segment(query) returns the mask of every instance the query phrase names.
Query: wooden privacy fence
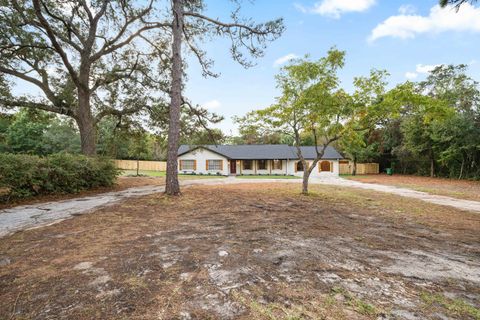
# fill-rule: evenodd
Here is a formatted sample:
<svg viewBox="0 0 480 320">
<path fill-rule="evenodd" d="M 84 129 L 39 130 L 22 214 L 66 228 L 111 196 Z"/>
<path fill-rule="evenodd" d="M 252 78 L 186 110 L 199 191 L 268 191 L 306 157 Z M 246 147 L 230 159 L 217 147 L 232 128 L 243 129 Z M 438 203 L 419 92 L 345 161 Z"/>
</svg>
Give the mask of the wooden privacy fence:
<svg viewBox="0 0 480 320">
<path fill-rule="evenodd" d="M 153 171 L 166 171 L 166 162 L 164 161 L 138 161 L 138 170 Z M 137 161 L 135 160 L 115 160 L 115 165 L 116 163 L 117 168 L 127 170 L 137 170 Z"/>
<path fill-rule="evenodd" d="M 364 174 L 379 174 L 379 164 L 377 163 L 357 163 L 357 171 L 356 173 L 361 175 Z M 342 174 L 352 174 L 353 172 L 353 162 L 348 162 L 350 163 L 340 163 L 340 168 L 339 173 Z"/>
</svg>

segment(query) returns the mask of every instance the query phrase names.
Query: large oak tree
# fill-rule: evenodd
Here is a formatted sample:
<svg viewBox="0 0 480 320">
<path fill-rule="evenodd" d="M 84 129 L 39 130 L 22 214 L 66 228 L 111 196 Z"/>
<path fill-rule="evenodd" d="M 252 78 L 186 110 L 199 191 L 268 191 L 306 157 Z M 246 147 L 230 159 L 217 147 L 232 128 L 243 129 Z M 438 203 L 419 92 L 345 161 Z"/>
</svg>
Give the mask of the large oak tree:
<svg viewBox="0 0 480 320">
<path fill-rule="evenodd" d="M 161 99 L 159 92 L 166 91 L 169 83 L 165 70 L 170 65 L 168 44 L 170 32 L 170 22 L 165 22 L 153 0 L 149 2 L 102 0 L 93 1 L 83 0 L 0 0 L 0 77 L 1 83 L 0 106 L 36 108 L 68 116 L 76 120 L 80 133 L 82 152 L 88 155 L 95 155 L 96 125 L 104 116 L 113 115 L 118 117 L 135 114 Z M 7 82 L 20 88 L 25 87 L 22 94 L 7 92 Z M 36 88 L 38 95 L 31 95 L 32 87 Z"/>
</svg>

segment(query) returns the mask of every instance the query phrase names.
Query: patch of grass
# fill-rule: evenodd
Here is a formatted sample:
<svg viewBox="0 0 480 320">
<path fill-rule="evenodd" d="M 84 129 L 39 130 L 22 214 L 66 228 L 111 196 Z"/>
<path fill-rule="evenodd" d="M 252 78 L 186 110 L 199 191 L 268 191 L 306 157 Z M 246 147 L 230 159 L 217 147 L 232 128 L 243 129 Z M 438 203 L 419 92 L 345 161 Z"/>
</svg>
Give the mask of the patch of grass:
<svg viewBox="0 0 480 320">
<path fill-rule="evenodd" d="M 212 175 L 199 175 L 183 174 L 179 174 L 178 177 L 183 180 L 197 179 L 216 178 L 225 178 L 224 176 Z M 154 171 L 140 170 L 138 176 L 147 177 L 165 177 L 167 172 L 163 171 Z M 137 171 L 135 170 L 123 170 L 121 176 L 137 176 Z"/>
<path fill-rule="evenodd" d="M 236 176 L 236 178 L 243 179 L 300 179 L 302 178 L 297 176 L 279 175 L 238 175 L 240 176 Z"/>
<path fill-rule="evenodd" d="M 139 170 L 139 176 L 158 177 L 162 177 L 166 176 L 166 172 L 162 171 L 155 171 Z M 137 171 L 135 170 L 123 170 L 121 175 L 124 176 L 137 176 Z"/>
<path fill-rule="evenodd" d="M 331 289 L 333 295 L 337 294 L 341 294 L 346 300 L 347 304 L 351 306 L 355 311 L 363 315 L 370 317 L 375 317 L 381 313 L 375 306 L 361 299 L 354 296 L 348 291 L 341 287 L 335 287 Z"/>
<path fill-rule="evenodd" d="M 273 320 L 290 320 L 313 319 L 334 319 L 343 320 L 347 318 L 344 312 L 345 307 L 342 303 L 337 301 L 332 297 L 328 295 L 317 295 L 314 300 L 307 298 L 304 288 L 289 288 L 285 285 L 278 289 L 280 295 L 285 297 L 290 302 L 286 304 L 279 302 L 261 303 L 251 296 L 245 297 L 242 293 L 236 292 L 233 295 L 237 301 L 249 310 L 248 319 L 257 320 L 262 320 L 266 319 Z M 258 292 L 259 296 L 264 296 L 261 290 Z M 252 291 L 256 291 L 254 287 Z"/>
<path fill-rule="evenodd" d="M 480 320 L 480 309 L 473 306 L 463 300 L 459 299 L 452 299 L 448 298 L 441 294 L 437 293 L 423 292 L 420 296 L 421 300 L 425 303 L 427 307 L 433 307 L 438 306 L 444 309 L 451 315 L 466 317 L 472 318 L 476 320 Z"/>
<path fill-rule="evenodd" d="M 146 289 L 148 286 L 144 279 L 143 279 L 139 277 L 131 276 L 123 281 L 133 289 Z"/>
</svg>

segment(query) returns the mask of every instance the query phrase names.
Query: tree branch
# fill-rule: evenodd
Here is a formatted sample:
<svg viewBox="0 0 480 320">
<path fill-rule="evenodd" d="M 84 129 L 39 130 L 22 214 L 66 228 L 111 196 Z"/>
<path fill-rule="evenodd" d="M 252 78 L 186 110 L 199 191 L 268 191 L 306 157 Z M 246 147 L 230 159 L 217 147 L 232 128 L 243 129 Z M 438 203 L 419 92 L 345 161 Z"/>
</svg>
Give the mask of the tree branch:
<svg viewBox="0 0 480 320">
<path fill-rule="evenodd" d="M 72 79 L 79 87 L 82 86 L 78 77 L 78 76 L 73 67 L 70 63 L 66 54 L 58 42 L 55 34 L 50 25 L 43 15 L 41 11 L 40 2 L 42 0 L 32 0 L 34 5 L 35 13 L 39 20 L 41 24 L 44 28 L 53 46 L 57 52 L 60 56 Z"/>
</svg>

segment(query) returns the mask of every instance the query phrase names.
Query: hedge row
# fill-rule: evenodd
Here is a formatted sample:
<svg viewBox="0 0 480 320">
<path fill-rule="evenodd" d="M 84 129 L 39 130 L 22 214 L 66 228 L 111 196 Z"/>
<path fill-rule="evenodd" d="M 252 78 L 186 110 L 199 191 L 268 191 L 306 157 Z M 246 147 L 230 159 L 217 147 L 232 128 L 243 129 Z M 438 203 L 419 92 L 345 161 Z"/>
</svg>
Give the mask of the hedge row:
<svg viewBox="0 0 480 320">
<path fill-rule="evenodd" d="M 91 158 L 84 156 L 61 153 L 43 157 L 20 154 L 0 154 L 0 201 L 5 202 L 10 200 L 44 194 L 58 194 L 73 193 L 97 187 L 111 186 L 114 184 L 119 172 L 112 161 L 102 158 Z"/>
</svg>

